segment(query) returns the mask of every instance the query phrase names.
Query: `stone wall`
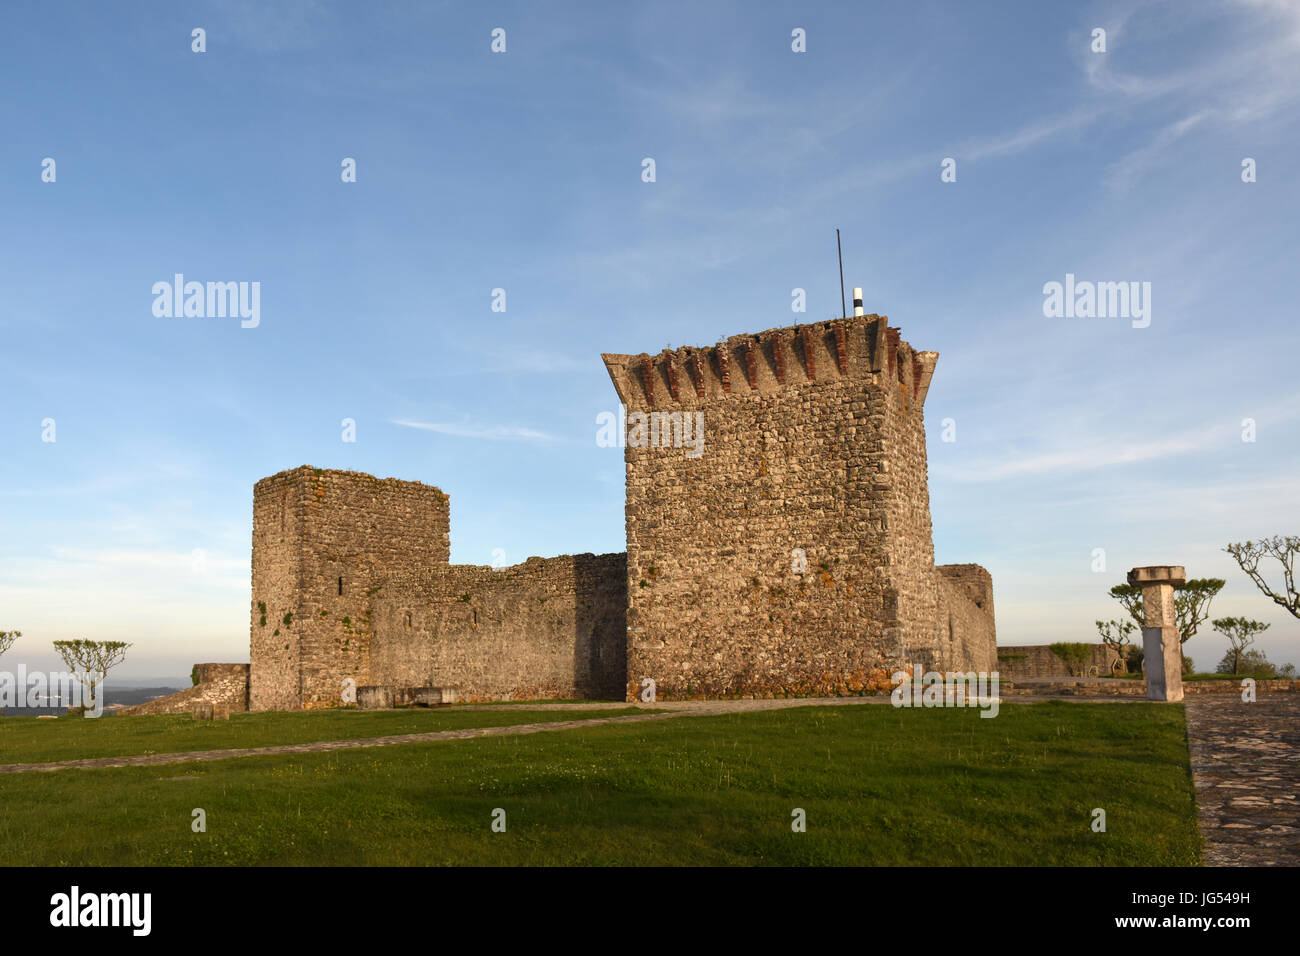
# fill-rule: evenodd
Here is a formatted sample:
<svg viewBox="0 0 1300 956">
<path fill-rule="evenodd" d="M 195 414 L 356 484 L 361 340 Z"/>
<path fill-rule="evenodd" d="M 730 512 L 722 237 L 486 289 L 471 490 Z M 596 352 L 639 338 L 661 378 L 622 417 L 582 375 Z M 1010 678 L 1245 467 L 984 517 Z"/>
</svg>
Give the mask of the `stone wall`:
<svg viewBox="0 0 1300 956">
<path fill-rule="evenodd" d="M 299 647 L 295 632 L 284 634 L 278 621 L 283 614 L 292 613 L 301 619 L 301 561 L 298 547 L 301 531 L 305 484 L 302 468 L 262 479 L 254 485 L 251 571 L 250 680 L 250 708 L 254 710 L 295 709 L 299 706 L 301 689 Z"/>
<path fill-rule="evenodd" d="M 449 562 L 449 500 L 441 490 L 418 482 L 381 479 L 357 472 L 321 470 L 303 466 L 259 481 L 254 488 L 254 510 L 250 650 L 251 660 L 250 705 L 253 710 L 313 708 L 341 703 L 342 681 L 351 676 L 358 685 L 369 684 L 372 596 L 380 580 L 391 575 Z"/>
<path fill-rule="evenodd" d="M 532 559 L 513 567 L 453 566 L 391 576 L 375 594 L 369 684 L 400 686 L 455 686 L 458 700 L 622 698 L 626 676 L 627 563 L 624 554 L 582 555 Z"/>
<path fill-rule="evenodd" d="M 944 647 L 945 667 L 988 673 L 998 669 L 991 574 L 981 566 L 973 564 L 937 566 L 940 637 Z"/>
<path fill-rule="evenodd" d="M 119 709 L 119 715 L 163 714 L 189 713 L 194 704 L 201 702 L 211 703 L 217 709 L 232 712 L 248 711 L 250 665 L 237 663 L 203 663 L 195 665 L 198 683 L 182 691 L 141 704 Z"/>
<path fill-rule="evenodd" d="M 1116 653 L 1104 644 L 1089 644 L 1089 657 L 1082 674 L 1071 675 L 1066 662 L 1050 650 L 1050 645 L 999 646 L 997 650 L 998 668 L 1001 678 L 1006 680 L 1100 676 L 1104 677 L 1112 673 L 1111 666 L 1117 659 Z"/>
<path fill-rule="evenodd" d="M 1132 679 L 1082 678 L 1074 679 L 1066 678 L 1033 680 L 1022 678 L 1023 684 L 1000 682 L 999 694 L 1006 696 L 1045 696 L 1122 697 L 1147 698 L 1146 680 Z M 1185 681 L 1183 685 L 1184 694 L 1191 696 L 1220 694 L 1239 696 L 1242 692 L 1241 680 L 1237 679 Z M 1268 679 L 1256 681 L 1255 691 L 1259 697 L 1280 693 L 1300 693 L 1300 682 L 1281 679 Z"/>
<path fill-rule="evenodd" d="M 627 417 L 628 698 L 633 698 L 644 678 L 654 679 L 660 698 L 846 694 L 885 689 L 889 674 L 910 662 L 929 668 L 946 664 L 930 526 L 923 405 L 938 354 L 914 351 L 881 316 L 865 316 L 732 337 L 713 348 L 683 348 L 653 356 L 603 355 Z M 656 417 L 694 424 L 681 443 L 653 427 Z"/>
</svg>

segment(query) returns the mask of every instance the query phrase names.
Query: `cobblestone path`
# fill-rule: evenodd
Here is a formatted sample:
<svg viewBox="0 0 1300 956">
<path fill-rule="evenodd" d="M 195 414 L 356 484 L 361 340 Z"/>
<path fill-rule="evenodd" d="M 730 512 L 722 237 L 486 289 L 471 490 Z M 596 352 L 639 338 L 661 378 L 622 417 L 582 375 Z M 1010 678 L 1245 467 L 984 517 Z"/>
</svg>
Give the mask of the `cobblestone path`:
<svg viewBox="0 0 1300 956">
<path fill-rule="evenodd" d="M 1205 861 L 1208 865 L 1235 866 L 1277 865 L 1300 866 L 1300 733 L 1300 692 L 1262 695 L 1255 703 L 1243 703 L 1237 695 L 1210 695 L 1186 700 L 1188 731 L 1200 826 L 1205 840 Z"/>
</svg>

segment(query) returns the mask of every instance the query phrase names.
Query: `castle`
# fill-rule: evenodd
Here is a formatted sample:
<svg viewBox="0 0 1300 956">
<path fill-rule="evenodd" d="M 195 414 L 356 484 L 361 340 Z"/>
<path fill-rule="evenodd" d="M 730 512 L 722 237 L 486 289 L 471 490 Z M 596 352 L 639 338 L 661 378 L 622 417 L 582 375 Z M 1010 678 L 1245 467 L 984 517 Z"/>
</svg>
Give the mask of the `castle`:
<svg viewBox="0 0 1300 956">
<path fill-rule="evenodd" d="M 456 687 L 459 699 L 636 698 L 650 680 L 659 699 L 860 694 L 884 690 L 893 672 L 905 668 L 993 671 L 996 657 L 991 575 L 978 564 L 934 566 L 923 408 L 938 354 L 913 350 L 883 316 L 861 315 L 728 338 L 713 347 L 602 357 L 626 416 L 626 553 L 537 558 L 503 569 L 449 564 L 449 497 L 432 485 L 304 466 L 263 479 L 254 488 L 250 662 L 246 699 L 252 711 L 337 706 L 344 686 Z"/>
</svg>

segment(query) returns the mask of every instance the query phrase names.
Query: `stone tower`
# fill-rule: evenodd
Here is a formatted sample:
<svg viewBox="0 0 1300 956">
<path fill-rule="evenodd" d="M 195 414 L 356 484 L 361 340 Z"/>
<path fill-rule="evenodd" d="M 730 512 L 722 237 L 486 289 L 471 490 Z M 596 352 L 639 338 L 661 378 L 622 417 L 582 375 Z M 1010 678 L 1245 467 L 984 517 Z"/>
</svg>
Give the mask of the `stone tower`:
<svg viewBox="0 0 1300 956">
<path fill-rule="evenodd" d="M 923 409 L 938 353 L 914 351 L 882 315 L 858 316 L 731 337 L 712 348 L 678 348 L 654 356 L 605 354 L 604 361 L 626 413 L 626 524 L 628 585 L 628 699 L 648 677 L 661 697 L 820 695 L 879 689 L 905 664 L 939 667 L 972 665 L 953 656 L 964 641 L 940 607 L 944 578 L 934 569 Z M 985 634 L 977 638 L 992 649 L 991 583 Z"/>
<path fill-rule="evenodd" d="M 358 685 L 370 684 L 370 651 L 374 595 L 387 575 L 449 564 L 449 497 L 437 488 L 417 482 L 382 479 L 356 472 L 315 469 L 305 466 L 259 480 L 254 487 L 249 707 L 253 710 L 287 710 L 339 704 L 342 679 L 352 677 Z"/>
</svg>

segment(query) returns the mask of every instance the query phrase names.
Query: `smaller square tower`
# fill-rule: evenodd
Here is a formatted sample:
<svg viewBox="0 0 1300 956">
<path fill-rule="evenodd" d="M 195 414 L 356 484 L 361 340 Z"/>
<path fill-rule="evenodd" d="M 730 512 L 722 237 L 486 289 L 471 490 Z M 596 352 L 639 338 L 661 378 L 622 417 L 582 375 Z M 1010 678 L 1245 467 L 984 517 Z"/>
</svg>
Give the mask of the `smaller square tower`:
<svg viewBox="0 0 1300 956">
<path fill-rule="evenodd" d="M 261 480 L 254 487 L 249 705 L 251 710 L 290 710 L 332 706 L 341 702 L 342 682 L 350 676 L 359 685 L 369 684 L 372 599 L 380 580 L 391 574 L 449 564 L 449 497 L 437 488 L 419 482 L 377 478 L 367 474 L 302 466 Z"/>
</svg>

